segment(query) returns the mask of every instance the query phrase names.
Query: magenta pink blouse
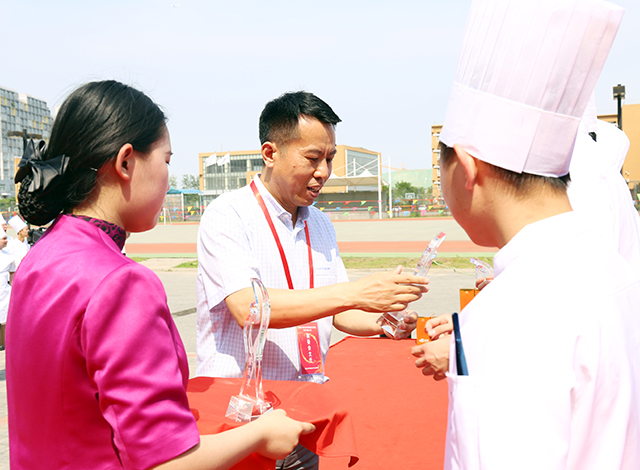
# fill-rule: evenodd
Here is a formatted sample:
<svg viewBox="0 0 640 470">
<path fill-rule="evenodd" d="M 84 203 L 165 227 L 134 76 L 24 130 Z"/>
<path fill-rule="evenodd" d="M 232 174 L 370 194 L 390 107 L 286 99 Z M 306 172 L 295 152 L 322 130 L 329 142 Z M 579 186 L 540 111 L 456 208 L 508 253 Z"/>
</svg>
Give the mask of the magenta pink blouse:
<svg viewBox="0 0 640 470">
<path fill-rule="evenodd" d="M 7 323 L 7 382 L 11 469 L 145 469 L 174 458 L 199 443 L 198 431 L 187 401 L 188 363 L 183 345 L 170 314 L 161 282 L 153 272 L 123 255 L 113 239 L 94 224 L 69 216 L 61 216 L 24 258 L 15 276 Z"/>
</svg>

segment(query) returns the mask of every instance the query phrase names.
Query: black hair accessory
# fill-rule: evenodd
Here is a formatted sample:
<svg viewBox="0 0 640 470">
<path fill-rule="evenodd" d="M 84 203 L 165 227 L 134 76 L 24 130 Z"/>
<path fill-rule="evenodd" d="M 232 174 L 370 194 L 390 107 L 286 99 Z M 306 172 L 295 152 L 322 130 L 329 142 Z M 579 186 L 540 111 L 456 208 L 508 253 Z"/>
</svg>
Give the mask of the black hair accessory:
<svg viewBox="0 0 640 470">
<path fill-rule="evenodd" d="M 28 192 L 44 192 L 64 174 L 69 162 L 69 156 L 63 155 L 44 161 L 43 157 L 46 147 L 45 141 L 39 141 L 37 145 L 32 139 L 28 139 L 24 136 L 24 149 L 22 158 L 18 165 L 18 170 L 15 177 L 15 184 L 19 183 L 31 172 L 32 178 L 28 188 Z"/>
</svg>

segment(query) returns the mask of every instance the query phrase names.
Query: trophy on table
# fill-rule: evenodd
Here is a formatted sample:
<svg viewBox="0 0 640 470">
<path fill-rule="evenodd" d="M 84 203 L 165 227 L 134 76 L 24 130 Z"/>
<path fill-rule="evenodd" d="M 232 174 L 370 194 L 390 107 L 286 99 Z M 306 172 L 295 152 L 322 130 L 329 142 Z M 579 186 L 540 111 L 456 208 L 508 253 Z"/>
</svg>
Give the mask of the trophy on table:
<svg viewBox="0 0 640 470">
<path fill-rule="evenodd" d="M 440 232 L 437 236 L 432 239 L 428 246 L 424 251 L 414 271 L 413 275 L 422 277 L 426 276 L 433 262 L 437 255 L 437 249 L 445 238 L 446 234 L 444 232 Z M 386 335 L 394 339 L 398 327 L 403 321 L 408 312 L 408 308 L 399 312 L 385 312 L 377 319 L 380 324 L 385 334 Z"/>
<path fill-rule="evenodd" d="M 259 279 L 253 277 L 251 281 L 255 300 L 249 307 L 250 312 L 244 323 L 244 343 L 247 359 L 241 387 L 239 395 L 232 396 L 225 416 L 237 422 L 249 422 L 272 409 L 272 404 L 264 399 L 262 383 L 262 364 L 263 354 L 270 317 L 270 304 L 267 291 Z M 254 328 L 259 325 L 259 329 Z"/>
</svg>

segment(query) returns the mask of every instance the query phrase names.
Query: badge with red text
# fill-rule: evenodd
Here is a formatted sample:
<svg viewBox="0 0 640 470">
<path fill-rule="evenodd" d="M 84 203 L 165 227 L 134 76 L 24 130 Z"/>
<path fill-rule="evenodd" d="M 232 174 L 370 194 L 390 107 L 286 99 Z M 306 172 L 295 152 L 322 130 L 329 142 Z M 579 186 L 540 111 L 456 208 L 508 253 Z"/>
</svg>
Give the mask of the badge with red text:
<svg viewBox="0 0 640 470">
<path fill-rule="evenodd" d="M 310 375 L 324 374 L 321 349 L 319 341 L 318 325 L 317 322 L 311 322 L 297 327 L 298 343 L 301 369 L 300 372 L 301 376 Z"/>
</svg>

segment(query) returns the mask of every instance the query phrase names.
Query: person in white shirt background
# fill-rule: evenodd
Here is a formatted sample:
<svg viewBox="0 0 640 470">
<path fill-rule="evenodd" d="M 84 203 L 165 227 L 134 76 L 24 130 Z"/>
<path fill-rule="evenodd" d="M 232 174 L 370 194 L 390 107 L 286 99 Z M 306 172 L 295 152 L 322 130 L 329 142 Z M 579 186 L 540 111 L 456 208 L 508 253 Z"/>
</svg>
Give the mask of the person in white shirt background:
<svg viewBox="0 0 640 470">
<path fill-rule="evenodd" d="M 22 260 L 28 252 L 30 248 L 28 240 L 29 229 L 27 224 L 17 215 L 9 220 L 8 224 L 17 233 L 16 237 L 8 241 L 7 248 L 14 256 L 15 263 L 16 270 Z"/>
<path fill-rule="evenodd" d="M 16 267 L 13 254 L 7 248 L 8 238 L 4 230 L 0 227 L 0 351 L 5 350 L 5 329 L 11 291 L 11 284 Z"/>
</svg>

